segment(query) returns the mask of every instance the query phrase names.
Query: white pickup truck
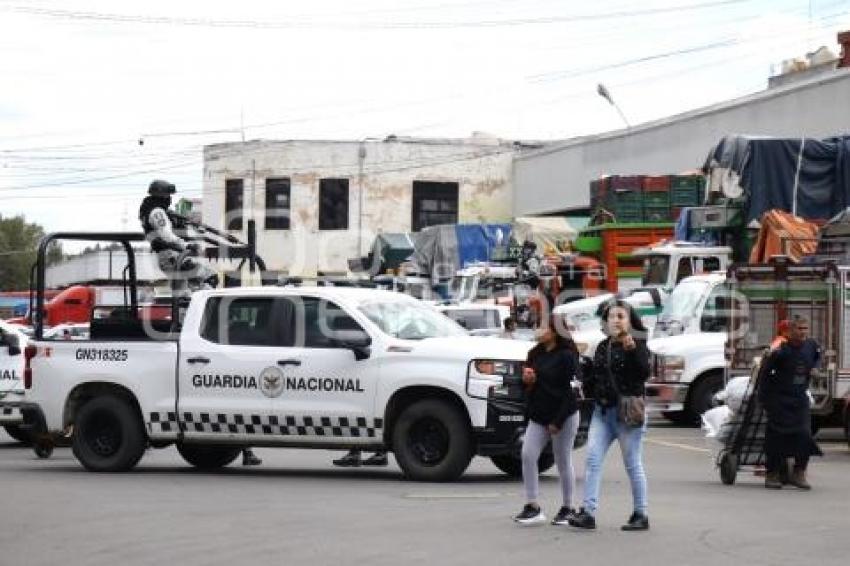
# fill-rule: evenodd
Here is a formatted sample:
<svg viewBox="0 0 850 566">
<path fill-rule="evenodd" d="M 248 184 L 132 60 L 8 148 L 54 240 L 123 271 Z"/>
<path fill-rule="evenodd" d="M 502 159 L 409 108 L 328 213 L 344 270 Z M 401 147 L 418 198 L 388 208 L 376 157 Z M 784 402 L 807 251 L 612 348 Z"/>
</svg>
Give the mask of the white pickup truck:
<svg viewBox="0 0 850 566">
<path fill-rule="evenodd" d="M 518 476 L 524 410 L 519 375 L 530 343 L 471 337 L 455 323 L 414 298 L 394 292 L 338 287 L 262 287 L 199 291 L 192 296 L 180 332 L 151 338 L 151 327 L 142 332 L 143 321 L 129 317 L 93 319 L 89 341 L 48 341 L 37 333 L 26 349 L 24 417 L 42 441 L 72 430 L 73 453 L 88 471 L 122 471 L 134 468 L 148 446 L 162 447 L 174 444 L 187 463 L 208 469 L 229 465 L 246 446 L 346 449 L 390 449 L 408 479 L 446 482 L 462 475 L 474 455 L 488 456 L 504 472 Z"/>
<path fill-rule="evenodd" d="M 679 283 L 668 298 L 652 332 L 648 346 L 651 356 L 651 376 L 647 387 L 648 407 L 660 411 L 668 418 L 677 422 L 698 423 L 700 415 L 711 407 L 713 395 L 723 387 L 725 366 L 724 347 L 727 338 L 728 308 L 722 305 L 729 292 L 724 285 L 726 278 L 723 272 L 689 277 Z"/>
<path fill-rule="evenodd" d="M 24 358 L 21 352 L 27 341 L 26 336 L 13 326 L 0 320 L 0 424 L 13 439 L 20 441 L 27 441 L 27 436 L 19 427 L 24 421 L 19 407 L 24 395 L 23 380 Z"/>
</svg>

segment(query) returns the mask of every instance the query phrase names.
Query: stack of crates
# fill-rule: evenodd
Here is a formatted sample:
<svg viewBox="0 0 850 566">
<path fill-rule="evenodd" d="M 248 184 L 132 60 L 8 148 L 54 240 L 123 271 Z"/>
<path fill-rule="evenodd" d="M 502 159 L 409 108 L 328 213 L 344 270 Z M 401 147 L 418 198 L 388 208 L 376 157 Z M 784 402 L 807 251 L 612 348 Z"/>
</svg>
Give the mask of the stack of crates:
<svg viewBox="0 0 850 566">
<path fill-rule="evenodd" d="M 649 223 L 662 223 L 671 221 L 670 176 L 647 176 L 643 178 L 642 188 L 643 194 L 643 221 Z"/>
<path fill-rule="evenodd" d="M 642 182 L 642 176 L 614 176 L 609 178 L 603 208 L 613 213 L 618 223 L 639 223 L 643 221 Z"/>
<path fill-rule="evenodd" d="M 603 209 L 613 214 L 617 223 L 671 223 L 677 220 L 683 207 L 699 206 L 704 202 L 705 186 L 705 177 L 698 175 L 641 176 L 613 176 L 601 178 L 590 182 L 590 205 L 593 214 Z"/>
<path fill-rule="evenodd" d="M 679 175 L 670 177 L 670 204 L 672 208 L 673 218 L 678 218 L 681 208 L 688 207 L 699 206 L 703 204 L 705 195 L 705 177 L 698 175 Z"/>
</svg>

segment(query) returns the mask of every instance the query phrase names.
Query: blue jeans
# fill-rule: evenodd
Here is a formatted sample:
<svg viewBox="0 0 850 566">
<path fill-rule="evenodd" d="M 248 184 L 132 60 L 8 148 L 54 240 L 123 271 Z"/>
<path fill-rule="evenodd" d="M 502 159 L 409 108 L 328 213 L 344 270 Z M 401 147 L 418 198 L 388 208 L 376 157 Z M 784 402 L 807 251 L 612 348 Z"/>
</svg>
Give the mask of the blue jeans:
<svg viewBox="0 0 850 566">
<path fill-rule="evenodd" d="M 596 404 L 591 420 L 589 431 L 584 489 L 584 508 L 589 514 L 594 515 L 598 506 L 601 477 L 604 460 L 609 448 L 615 439 L 619 442 L 625 468 L 630 480 L 633 499 L 634 511 L 643 514 L 647 514 L 647 482 L 642 460 L 643 439 L 646 432 L 646 424 L 641 427 L 629 427 L 618 421 L 616 408 L 604 409 Z"/>
</svg>

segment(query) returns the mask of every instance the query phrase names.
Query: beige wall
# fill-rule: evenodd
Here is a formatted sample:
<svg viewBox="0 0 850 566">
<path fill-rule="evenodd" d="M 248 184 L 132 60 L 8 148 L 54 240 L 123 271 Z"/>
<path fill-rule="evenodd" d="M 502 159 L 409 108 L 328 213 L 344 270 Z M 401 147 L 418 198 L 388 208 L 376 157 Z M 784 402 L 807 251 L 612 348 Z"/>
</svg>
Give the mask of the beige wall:
<svg viewBox="0 0 850 566">
<path fill-rule="evenodd" d="M 204 150 L 203 216 L 206 223 L 219 228 L 224 228 L 224 186 L 227 178 L 244 178 L 245 218 L 257 218 L 259 251 L 271 270 L 286 270 L 292 275 L 313 276 L 318 271 L 339 272 L 347 270 L 347 259 L 366 254 L 376 233 L 410 231 L 412 219 L 412 185 L 415 180 L 459 183 L 459 222 L 502 222 L 512 218 L 513 194 L 511 184 L 514 146 L 494 141 L 469 140 L 465 141 L 368 141 L 364 142 L 264 141 L 209 146 Z M 349 178 L 349 228 L 341 231 L 319 231 L 319 179 L 327 177 Z M 265 198 L 265 180 L 270 177 L 288 177 L 291 181 L 291 229 L 286 231 L 264 230 Z M 361 162 L 360 151 L 366 152 Z"/>
</svg>

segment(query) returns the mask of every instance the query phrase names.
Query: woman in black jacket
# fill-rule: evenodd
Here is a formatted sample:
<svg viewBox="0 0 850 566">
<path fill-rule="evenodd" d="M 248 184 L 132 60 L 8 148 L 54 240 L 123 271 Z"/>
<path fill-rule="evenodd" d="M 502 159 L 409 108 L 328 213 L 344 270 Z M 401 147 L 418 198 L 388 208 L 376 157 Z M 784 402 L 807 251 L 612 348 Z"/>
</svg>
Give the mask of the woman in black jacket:
<svg viewBox="0 0 850 566">
<path fill-rule="evenodd" d="M 639 426 L 631 426 L 621 420 L 618 409 L 620 399 L 624 396 L 644 397 L 644 385 L 649 376 L 649 356 L 645 341 L 646 330 L 633 308 L 626 302 L 617 299 L 608 305 L 602 315 L 603 328 L 608 337 L 596 347 L 592 374 L 584 376 L 583 388 L 586 394 L 596 400 L 589 430 L 583 508 L 568 521 L 572 526 L 587 529 L 595 529 L 595 513 L 597 509 L 602 469 L 606 453 L 615 439 L 619 442 L 625 467 L 630 480 L 634 506 L 633 513 L 622 529 L 628 531 L 646 530 L 650 528 L 647 512 L 647 483 L 642 460 L 643 439 L 646 431 L 646 417 Z"/>
<path fill-rule="evenodd" d="M 557 321 L 553 316 L 548 325 L 538 331 L 538 343 L 529 353 L 523 373 L 523 381 L 528 390 L 527 413 L 528 421 L 522 448 L 522 463 L 526 500 L 525 508 L 513 519 L 518 523 L 525 525 L 541 524 L 546 521 L 539 504 L 538 460 L 543 449 L 551 441 L 561 482 L 563 504 L 551 524 L 565 525 L 573 513 L 572 498 L 575 482 L 575 476 L 571 458 L 571 453 L 579 423 L 577 399 L 572 387 L 572 382 L 577 370 L 577 349 L 572 340 L 561 335 L 556 325 Z"/>
</svg>

